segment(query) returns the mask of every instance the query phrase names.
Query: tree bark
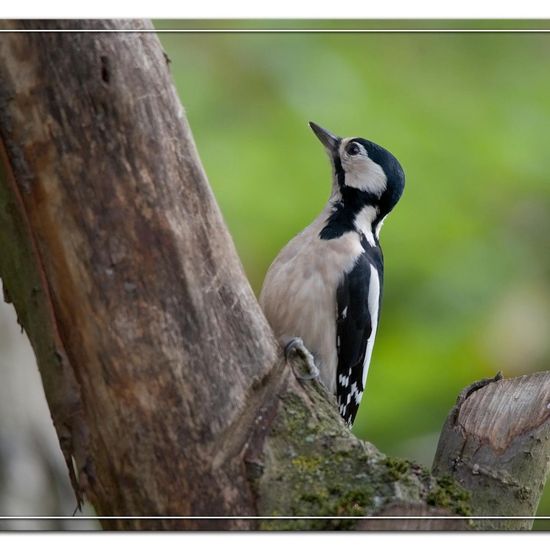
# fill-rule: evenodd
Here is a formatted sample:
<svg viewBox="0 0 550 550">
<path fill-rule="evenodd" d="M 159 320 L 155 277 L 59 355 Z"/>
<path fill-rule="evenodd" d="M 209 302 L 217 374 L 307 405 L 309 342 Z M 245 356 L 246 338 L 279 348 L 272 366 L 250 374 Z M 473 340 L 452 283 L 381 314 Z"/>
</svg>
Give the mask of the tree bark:
<svg viewBox="0 0 550 550">
<path fill-rule="evenodd" d="M 471 504 L 473 514 L 477 516 L 502 516 L 508 519 L 479 520 L 476 526 L 481 529 L 531 529 L 533 519 L 512 520 L 509 516 L 534 516 L 550 469 L 550 372 L 542 372 L 527 376 L 504 380 L 496 378 L 466 389 L 459 397 L 457 404 L 448 417 L 441 436 L 435 458 L 433 470 L 435 475 L 451 475 L 464 487 L 476 495 Z"/>
<path fill-rule="evenodd" d="M 188 125 L 169 75 L 167 60 L 149 23 L 136 21 L 41 23 L 39 28 L 124 29 L 127 33 L 8 33 L 0 39 L 0 181 L 0 275 L 34 348 L 54 423 L 78 499 L 88 498 L 101 516 L 157 516 L 153 519 L 103 519 L 105 528 L 253 528 L 276 529 L 366 528 L 369 520 L 357 521 L 356 516 L 385 515 L 397 508 L 404 515 L 469 514 L 469 494 L 449 478 L 435 479 L 426 469 L 404 460 L 386 457 L 368 443 L 357 440 L 343 424 L 333 400 L 318 382 L 302 383 L 294 378 L 252 293 L 198 158 Z M 300 519 L 252 520 L 250 516 L 305 516 Z M 13 29 L 39 26 L 37 22 L 3 23 Z M 341 516 L 337 519 L 313 519 L 308 516 Z M 410 529 L 427 523 L 410 519 Z M 217 516 L 223 519 L 205 520 L 195 516 Z"/>
<path fill-rule="evenodd" d="M 14 261 L 1 272 L 36 353 L 52 414 L 70 470 L 73 457 L 77 467 L 73 480 L 77 493 L 86 492 L 102 516 L 140 511 L 140 515 L 247 514 L 252 506 L 235 454 L 252 420 L 277 358 L 273 339 L 246 279 L 203 172 L 156 36 L 138 32 L 125 34 L 11 34 L 2 36 L 1 126 L 4 149 L 4 200 L 11 229 L 2 244 Z M 151 25 L 131 22 L 99 23 L 98 27 L 138 30 Z M 118 491 L 121 480 L 132 490 Z"/>
</svg>

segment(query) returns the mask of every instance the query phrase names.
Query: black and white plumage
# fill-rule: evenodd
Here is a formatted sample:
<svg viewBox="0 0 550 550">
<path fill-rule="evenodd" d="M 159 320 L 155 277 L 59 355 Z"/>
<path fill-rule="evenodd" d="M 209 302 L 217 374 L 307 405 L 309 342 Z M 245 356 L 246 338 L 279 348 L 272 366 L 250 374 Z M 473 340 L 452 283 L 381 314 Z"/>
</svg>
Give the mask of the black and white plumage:
<svg viewBox="0 0 550 550">
<path fill-rule="evenodd" d="M 381 252 L 378 247 L 374 248 L 364 243 L 365 251 L 359 256 L 355 265 L 350 272 L 345 274 L 337 290 L 337 350 L 338 358 L 336 394 L 340 413 L 349 424 L 353 423 L 364 391 L 367 373 L 372 353 L 379 317 L 382 290 L 383 266 Z"/>
<path fill-rule="evenodd" d="M 333 168 L 332 192 L 327 204 L 319 216 L 283 248 L 269 269 L 260 296 L 260 303 L 277 337 L 284 345 L 298 337 L 312 354 L 322 382 L 336 395 L 340 413 L 349 425 L 353 423 L 363 394 L 379 319 L 383 284 L 383 258 L 378 237 L 384 220 L 398 201 L 404 189 L 404 175 L 400 164 L 389 151 L 364 138 L 340 138 L 311 122 L 311 128 L 326 148 Z"/>
</svg>

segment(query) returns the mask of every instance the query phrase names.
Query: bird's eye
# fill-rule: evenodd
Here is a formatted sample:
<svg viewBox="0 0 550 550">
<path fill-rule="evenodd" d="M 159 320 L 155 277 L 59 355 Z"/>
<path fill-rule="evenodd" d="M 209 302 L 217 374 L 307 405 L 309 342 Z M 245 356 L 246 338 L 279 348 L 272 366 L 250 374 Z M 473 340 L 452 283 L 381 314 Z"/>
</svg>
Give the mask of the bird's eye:
<svg viewBox="0 0 550 550">
<path fill-rule="evenodd" d="M 352 142 L 347 146 L 346 151 L 348 155 L 353 156 L 357 155 L 359 154 L 361 150 L 359 146 L 355 143 Z"/>
</svg>

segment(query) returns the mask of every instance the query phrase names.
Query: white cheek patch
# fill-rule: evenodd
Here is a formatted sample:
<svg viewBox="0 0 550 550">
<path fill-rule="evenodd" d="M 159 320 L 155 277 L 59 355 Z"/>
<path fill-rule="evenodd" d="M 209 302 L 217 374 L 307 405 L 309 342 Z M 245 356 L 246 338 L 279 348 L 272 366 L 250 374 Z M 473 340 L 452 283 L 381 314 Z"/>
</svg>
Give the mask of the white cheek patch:
<svg viewBox="0 0 550 550">
<path fill-rule="evenodd" d="M 345 148 L 349 140 L 343 140 L 339 150 L 342 166 L 345 172 L 345 184 L 349 187 L 355 188 L 375 194 L 379 196 L 384 192 L 387 186 L 387 178 L 381 166 L 370 159 L 367 155 L 363 147 L 359 145 L 362 151 L 360 155 L 351 156 L 346 153 Z"/>
<path fill-rule="evenodd" d="M 345 172 L 345 184 L 350 187 L 373 193 L 379 196 L 384 192 L 387 186 L 387 178 L 382 168 L 367 157 L 360 157 L 348 159 L 344 166 Z"/>
</svg>

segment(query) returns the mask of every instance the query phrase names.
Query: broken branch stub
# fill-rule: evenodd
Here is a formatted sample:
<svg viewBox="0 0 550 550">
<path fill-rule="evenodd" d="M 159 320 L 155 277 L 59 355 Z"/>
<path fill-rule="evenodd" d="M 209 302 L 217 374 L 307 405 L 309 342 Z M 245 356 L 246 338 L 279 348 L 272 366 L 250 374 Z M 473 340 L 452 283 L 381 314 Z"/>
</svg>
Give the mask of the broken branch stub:
<svg viewBox="0 0 550 550">
<path fill-rule="evenodd" d="M 472 493 L 471 503 L 473 515 L 494 517 L 495 519 L 478 520 L 477 529 L 531 529 L 533 519 L 508 519 L 512 516 L 533 516 L 536 511 L 550 467 L 550 372 L 541 372 L 516 378 L 489 380 L 479 388 L 463 392 L 456 405 L 449 415 L 442 432 L 434 461 L 433 472 L 436 476 L 449 474 Z"/>
</svg>

